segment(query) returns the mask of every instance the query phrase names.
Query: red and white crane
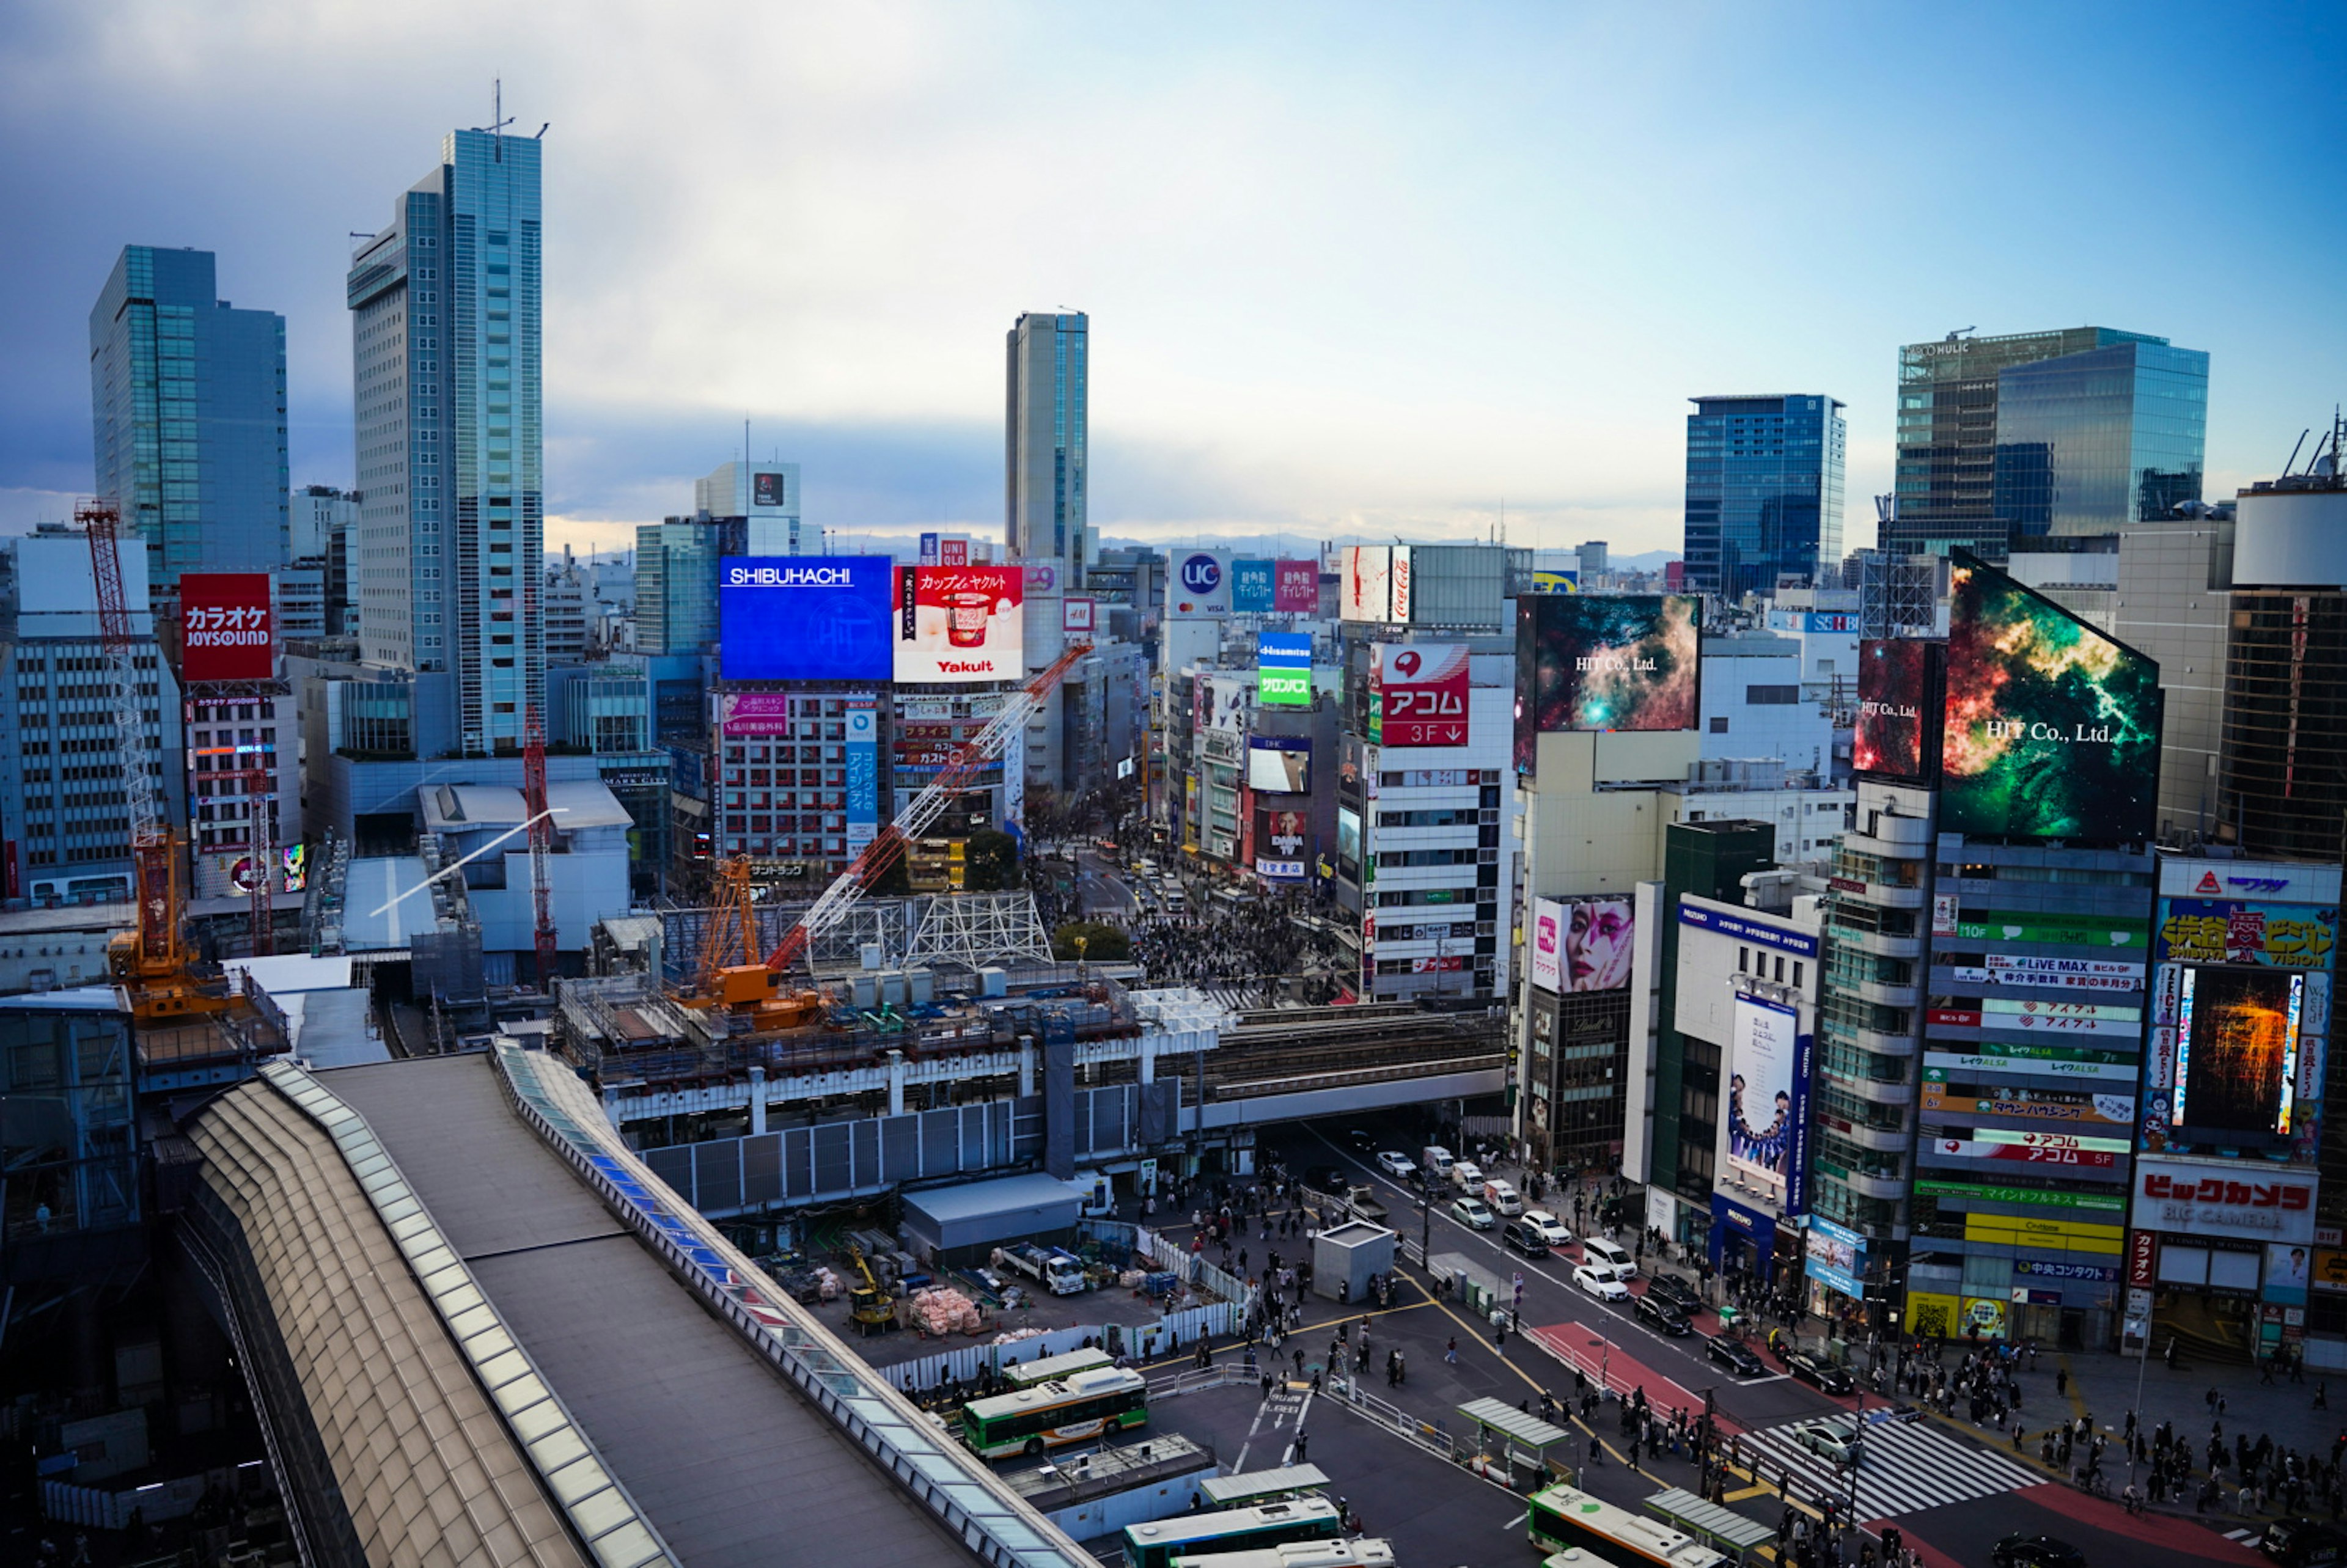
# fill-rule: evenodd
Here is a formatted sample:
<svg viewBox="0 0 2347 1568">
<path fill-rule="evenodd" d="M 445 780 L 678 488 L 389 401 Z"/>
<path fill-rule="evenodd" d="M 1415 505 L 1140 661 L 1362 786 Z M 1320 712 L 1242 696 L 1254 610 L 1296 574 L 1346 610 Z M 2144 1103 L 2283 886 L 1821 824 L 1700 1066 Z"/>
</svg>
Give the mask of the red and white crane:
<svg viewBox="0 0 2347 1568">
<path fill-rule="evenodd" d="M 966 790 L 978 772 L 1000 756 L 1012 736 L 1022 733 L 1030 718 L 1075 663 L 1092 650 L 1087 643 L 1071 645 L 1052 664 L 1030 679 L 978 735 L 958 747 L 935 779 L 908 803 L 783 937 L 766 961 L 768 970 L 782 973 L 803 956 L 815 937 L 841 921 L 868 888 L 944 812 L 952 800 Z"/>
</svg>

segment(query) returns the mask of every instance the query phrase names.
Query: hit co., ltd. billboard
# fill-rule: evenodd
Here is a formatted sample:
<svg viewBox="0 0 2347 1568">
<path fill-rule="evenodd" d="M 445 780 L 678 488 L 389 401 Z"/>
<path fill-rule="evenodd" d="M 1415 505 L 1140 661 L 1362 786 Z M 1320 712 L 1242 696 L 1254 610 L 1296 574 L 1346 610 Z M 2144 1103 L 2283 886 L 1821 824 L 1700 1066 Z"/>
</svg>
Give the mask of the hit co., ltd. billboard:
<svg viewBox="0 0 2347 1568">
<path fill-rule="evenodd" d="M 1701 600 L 1685 595 L 1542 595 L 1518 598 L 1515 760 L 1518 772 L 1532 772 L 1538 734 L 1573 731 L 1671 731 L 1694 729 L 1699 719 Z"/>
<path fill-rule="evenodd" d="M 1951 601 L 1942 764 L 1941 830 L 1975 837 L 2034 843 L 2124 844 L 2147 841 L 2156 828 L 2163 702 L 2157 663 L 2111 638 L 1965 551 L 1951 551 Z"/>
<path fill-rule="evenodd" d="M 1941 644 L 1918 638 L 1863 641 L 1860 645 L 1853 751 L 1855 771 L 1871 776 L 1922 784 L 1937 776 L 1942 707 Z"/>
</svg>

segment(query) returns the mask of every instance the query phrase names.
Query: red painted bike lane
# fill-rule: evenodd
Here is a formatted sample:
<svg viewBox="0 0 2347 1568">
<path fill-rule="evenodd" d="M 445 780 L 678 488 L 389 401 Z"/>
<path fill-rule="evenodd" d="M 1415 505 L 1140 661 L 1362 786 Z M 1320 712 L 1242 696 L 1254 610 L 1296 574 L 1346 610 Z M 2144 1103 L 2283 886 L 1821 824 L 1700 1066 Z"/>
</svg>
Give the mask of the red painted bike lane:
<svg viewBox="0 0 2347 1568">
<path fill-rule="evenodd" d="M 1526 1327 L 1524 1335 L 1564 1365 L 1567 1371 L 1581 1370 L 1593 1384 L 1601 1384 L 1626 1400 L 1643 1388 L 1649 1407 L 1666 1414 L 1674 1409 L 1684 1409 L 1692 1416 L 1701 1415 L 1704 1404 L 1702 1396 L 1626 1353 L 1619 1339 L 1601 1327 L 1570 1319 L 1561 1323 Z M 1715 1408 L 1714 1420 L 1722 1434 L 1738 1434 L 1746 1429 Z M 1560 1389 L 1559 1398 L 1569 1398 L 1570 1389 Z"/>
</svg>

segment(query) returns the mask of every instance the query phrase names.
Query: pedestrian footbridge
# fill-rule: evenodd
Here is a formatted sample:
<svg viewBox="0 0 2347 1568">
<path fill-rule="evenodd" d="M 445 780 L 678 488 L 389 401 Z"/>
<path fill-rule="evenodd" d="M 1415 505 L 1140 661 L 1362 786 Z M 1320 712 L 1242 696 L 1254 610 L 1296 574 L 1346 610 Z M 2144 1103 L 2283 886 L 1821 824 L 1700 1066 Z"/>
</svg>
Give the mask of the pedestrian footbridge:
<svg viewBox="0 0 2347 1568">
<path fill-rule="evenodd" d="M 489 1053 L 380 1063 L 313 1073 L 282 1062 L 208 1102 L 185 1122 L 195 1167 L 179 1234 L 238 1348 L 305 1563 L 749 1564 L 856 1562 L 866 1568 L 971 1561 L 1028 1568 L 1090 1568 L 1092 1560 L 759 1273 L 627 1151 L 570 1068 L 544 1055 L 503 1043 Z"/>
</svg>

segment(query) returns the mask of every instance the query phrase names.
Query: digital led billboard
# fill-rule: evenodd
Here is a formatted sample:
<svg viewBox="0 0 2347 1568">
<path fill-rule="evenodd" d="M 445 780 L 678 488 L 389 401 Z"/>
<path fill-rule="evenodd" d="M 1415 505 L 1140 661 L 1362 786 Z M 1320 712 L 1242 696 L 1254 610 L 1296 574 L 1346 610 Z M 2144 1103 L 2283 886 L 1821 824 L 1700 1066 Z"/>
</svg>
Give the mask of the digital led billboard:
<svg viewBox="0 0 2347 1568">
<path fill-rule="evenodd" d="M 2264 1142 L 2288 1139 L 2292 1131 L 2305 976 L 2280 970 L 2187 967 L 2182 969 L 2178 1011 L 2175 1078 L 2170 1121 L 2176 1139 L 2222 1143 L 2229 1137 Z"/>
<path fill-rule="evenodd" d="M 1460 747 L 1470 743 L 1469 649 L 1463 644 L 1378 644 L 1371 648 L 1368 737 L 1374 743 L 1399 747 Z"/>
<path fill-rule="evenodd" d="M 1306 813 L 1296 809 L 1261 809 L 1255 814 L 1255 867 L 1258 875 L 1272 880 L 1294 881 L 1305 878 L 1308 834 Z"/>
<path fill-rule="evenodd" d="M 1942 765 L 1941 830 L 1989 839 L 2115 844 L 2144 842 L 2154 831 L 2157 795 L 2162 708 L 2158 665 L 1962 550 L 1953 550 Z"/>
<path fill-rule="evenodd" d="M 1311 742 L 1307 738 L 1255 736 L 1249 740 L 1248 787 L 1258 793 L 1303 794 L 1310 792 Z"/>
<path fill-rule="evenodd" d="M 907 682 L 973 682 L 1023 679 L 1023 570 L 1016 566 L 958 567 L 897 568 L 893 679 Z"/>
<path fill-rule="evenodd" d="M 1853 743 L 1853 765 L 1857 772 L 1873 776 L 1924 783 L 1936 775 L 1942 715 L 1939 697 L 1940 644 L 1919 639 L 1867 641 L 1860 644 L 1858 678 L 1858 703 Z"/>
<path fill-rule="evenodd" d="M 892 674 L 891 562 L 887 557 L 724 557 L 720 571 L 721 671 L 727 680 L 889 680 Z"/>
<path fill-rule="evenodd" d="M 182 677 L 189 682 L 269 680 L 274 675 L 274 633 L 269 573 L 186 573 L 179 578 L 182 631 Z"/>
<path fill-rule="evenodd" d="M 1698 722 L 1701 600 L 1684 595 L 1537 595 L 1518 598 L 1515 757 L 1518 772 L 1532 772 L 1537 734 L 1573 731 L 1666 731 L 1693 729 Z"/>
</svg>

